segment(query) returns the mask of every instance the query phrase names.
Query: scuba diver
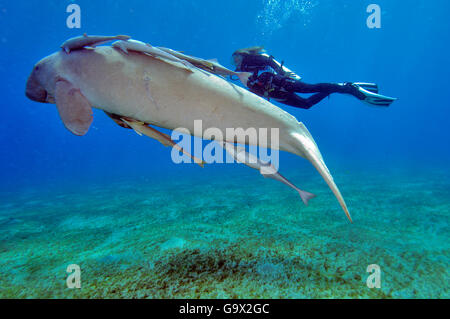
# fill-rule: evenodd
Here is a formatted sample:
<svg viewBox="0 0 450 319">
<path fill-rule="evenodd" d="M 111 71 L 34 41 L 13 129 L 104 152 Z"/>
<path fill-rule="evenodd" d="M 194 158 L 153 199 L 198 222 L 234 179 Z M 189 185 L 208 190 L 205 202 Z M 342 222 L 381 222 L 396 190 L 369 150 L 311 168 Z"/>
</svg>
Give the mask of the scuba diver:
<svg viewBox="0 0 450 319">
<path fill-rule="evenodd" d="M 267 54 L 262 47 L 251 47 L 238 50 L 233 53 L 233 61 L 236 67 L 236 71 L 254 73 L 249 78 L 246 85 L 250 91 L 258 95 L 269 99 L 271 98 L 281 103 L 299 108 L 308 109 L 333 93 L 351 94 L 360 100 L 374 106 L 387 107 L 397 99 L 378 94 L 378 84 L 370 83 L 354 82 L 309 84 L 301 81 L 301 77 L 296 74 Z M 307 98 L 301 97 L 294 93 L 316 93 Z"/>
</svg>

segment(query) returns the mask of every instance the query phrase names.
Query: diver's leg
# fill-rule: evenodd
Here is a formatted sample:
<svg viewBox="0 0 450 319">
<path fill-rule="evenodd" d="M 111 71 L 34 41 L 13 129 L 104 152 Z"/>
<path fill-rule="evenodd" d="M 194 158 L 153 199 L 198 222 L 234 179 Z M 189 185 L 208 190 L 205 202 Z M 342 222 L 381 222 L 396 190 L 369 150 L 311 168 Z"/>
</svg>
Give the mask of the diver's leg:
<svg viewBox="0 0 450 319">
<path fill-rule="evenodd" d="M 304 98 L 297 95 L 293 93 L 288 95 L 287 95 L 281 99 L 280 98 L 276 98 L 276 100 L 284 104 L 299 108 L 305 109 L 309 109 L 310 108 L 321 101 L 329 95 L 330 94 L 325 92 L 321 92 L 313 95 L 307 98 Z"/>
<path fill-rule="evenodd" d="M 275 85 L 284 89 L 289 92 L 304 93 L 316 93 L 321 92 L 330 94 L 337 93 L 350 94 L 355 96 L 360 99 L 362 96 L 359 91 L 355 88 L 353 84 L 349 82 L 343 83 L 324 83 L 312 84 L 306 83 L 302 81 L 284 77 L 284 76 L 277 75 L 273 77 L 272 82 Z"/>
<path fill-rule="evenodd" d="M 284 79 L 279 85 L 284 88 L 288 91 L 299 93 L 313 93 L 322 92 L 330 94 L 333 93 L 347 93 L 351 94 L 351 89 L 345 85 L 336 83 L 325 83 L 311 84 L 303 82 L 298 80 L 290 79 Z"/>
<path fill-rule="evenodd" d="M 348 94 L 353 96 L 362 101 L 375 106 L 382 106 L 387 107 L 397 99 L 379 94 L 378 93 L 378 86 L 373 83 L 362 83 L 358 82 L 354 83 L 350 82 L 340 83 L 328 83 L 310 84 L 297 80 L 278 76 L 274 76 L 272 83 L 280 87 L 289 92 L 304 93 L 312 93 L 319 92 L 328 95 L 334 93 Z"/>
</svg>

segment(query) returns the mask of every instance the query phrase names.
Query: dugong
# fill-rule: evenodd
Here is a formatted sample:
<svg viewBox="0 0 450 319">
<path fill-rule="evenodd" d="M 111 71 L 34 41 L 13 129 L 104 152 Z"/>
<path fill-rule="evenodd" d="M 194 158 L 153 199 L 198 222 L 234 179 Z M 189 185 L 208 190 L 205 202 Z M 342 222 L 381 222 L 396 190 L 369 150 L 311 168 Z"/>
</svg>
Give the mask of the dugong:
<svg viewBox="0 0 450 319">
<path fill-rule="evenodd" d="M 279 128 L 279 144 L 278 149 L 298 155 L 309 160 L 322 176 L 336 197 L 350 222 L 352 221 L 344 200 L 330 173 L 314 140 L 307 128 L 293 116 L 264 99 L 215 75 L 207 74 L 202 70 L 193 69 L 189 72 L 183 67 L 137 52 L 125 53 L 112 47 L 100 46 L 93 49 L 84 49 L 73 51 L 68 54 L 61 50 L 39 61 L 33 68 L 26 85 L 26 96 L 33 101 L 56 104 L 59 114 L 66 128 L 76 135 L 83 135 L 87 132 L 92 121 L 92 106 L 113 114 L 171 130 L 185 128 L 195 135 L 202 137 L 203 132 L 198 133 L 194 129 L 194 120 L 201 120 L 204 128 L 217 128 L 224 132 L 229 128 L 267 128 L 269 132 L 271 128 Z M 245 134 L 240 134 L 233 140 L 223 140 L 226 142 L 248 144 Z M 258 140 L 258 147 L 271 147 L 270 133 L 267 141 Z"/>
</svg>

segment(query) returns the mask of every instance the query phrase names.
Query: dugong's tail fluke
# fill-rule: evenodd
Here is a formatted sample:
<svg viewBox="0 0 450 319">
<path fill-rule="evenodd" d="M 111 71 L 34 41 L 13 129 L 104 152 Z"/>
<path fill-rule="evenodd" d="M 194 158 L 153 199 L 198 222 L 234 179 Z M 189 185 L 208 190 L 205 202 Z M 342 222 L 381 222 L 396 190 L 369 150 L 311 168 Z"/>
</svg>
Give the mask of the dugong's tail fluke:
<svg viewBox="0 0 450 319">
<path fill-rule="evenodd" d="M 316 155 L 309 153 L 311 154 L 306 154 L 307 157 L 314 166 L 319 172 L 326 182 L 336 197 L 345 213 L 350 222 L 353 222 L 345 202 L 340 192 L 326 166 L 323 162 L 322 160 L 318 159 Z"/>
<path fill-rule="evenodd" d="M 329 171 L 322 158 L 322 156 L 318 148 L 307 129 L 302 125 L 303 130 L 302 134 L 296 133 L 290 134 L 295 141 L 295 145 L 293 145 L 297 150 L 298 155 L 302 156 L 309 160 L 315 167 L 326 182 L 334 194 L 341 206 L 350 222 L 353 222 L 345 202 Z"/>
</svg>

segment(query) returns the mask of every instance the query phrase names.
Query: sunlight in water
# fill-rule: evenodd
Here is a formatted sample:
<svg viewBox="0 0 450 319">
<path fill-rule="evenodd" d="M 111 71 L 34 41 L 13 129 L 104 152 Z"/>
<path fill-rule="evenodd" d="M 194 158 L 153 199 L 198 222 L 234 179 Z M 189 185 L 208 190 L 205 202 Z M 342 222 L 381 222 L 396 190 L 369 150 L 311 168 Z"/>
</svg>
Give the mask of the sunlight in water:
<svg viewBox="0 0 450 319">
<path fill-rule="evenodd" d="M 263 8 L 257 16 L 257 23 L 261 31 L 261 36 L 271 36 L 273 32 L 283 27 L 290 17 L 294 17 L 297 21 L 301 21 L 305 26 L 309 23 L 311 11 L 318 3 L 318 1 L 310 0 L 263 0 Z"/>
</svg>

